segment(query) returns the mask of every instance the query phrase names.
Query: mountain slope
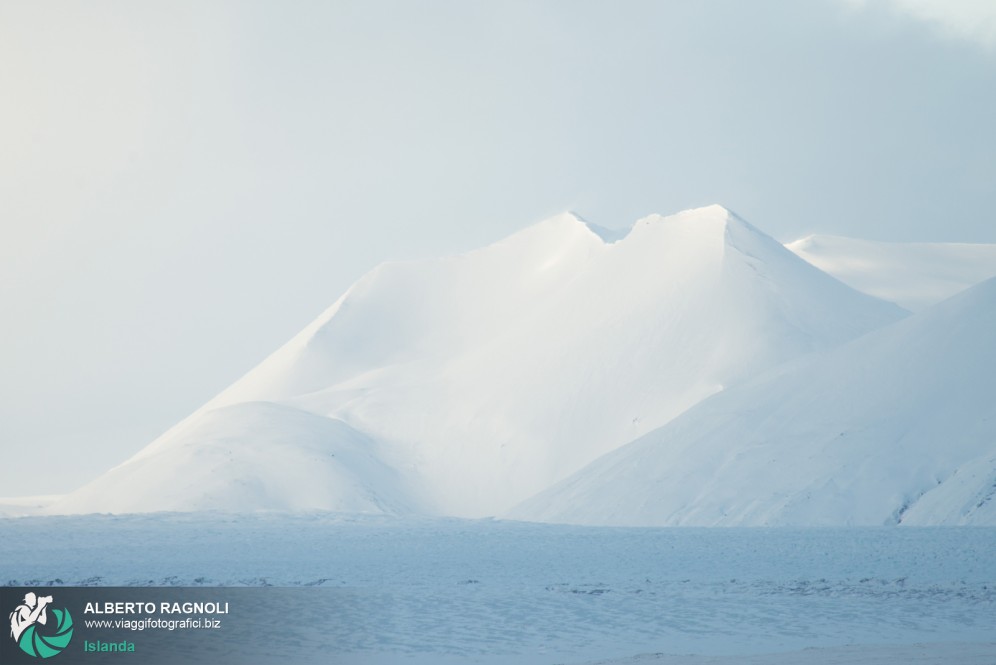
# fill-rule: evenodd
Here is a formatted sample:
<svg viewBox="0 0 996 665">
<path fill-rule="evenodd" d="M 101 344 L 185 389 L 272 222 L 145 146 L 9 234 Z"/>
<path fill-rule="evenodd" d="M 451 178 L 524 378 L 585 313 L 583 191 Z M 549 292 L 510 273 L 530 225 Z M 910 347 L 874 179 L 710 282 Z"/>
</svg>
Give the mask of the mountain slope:
<svg viewBox="0 0 996 665">
<path fill-rule="evenodd" d="M 366 513 L 406 513 L 413 508 L 402 477 L 378 458 L 376 443 L 342 422 L 267 402 L 247 402 L 212 410 L 163 436 L 130 460 L 106 473 L 97 480 L 50 506 L 47 513 L 218 510 L 332 510 Z"/>
<path fill-rule="evenodd" d="M 405 496 L 364 506 L 405 504 L 421 512 L 467 516 L 489 515 L 507 509 L 621 445 L 660 426 L 704 398 L 801 354 L 831 347 L 904 316 L 901 309 L 861 294 L 819 271 L 724 208 L 713 206 L 666 217 L 650 216 L 616 239 L 565 213 L 482 249 L 452 258 L 382 265 L 357 282 L 323 315 L 254 370 L 124 465 L 63 501 L 59 510 L 133 510 L 271 506 L 273 500 L 243 492 L 230 470 L 254 468 L 266 480 L 267 465 L 220 466 L 211 481 L 219 490 L 198 500 L 161 502 L 148 488 L 165 486 L 195 461 L 187 452 L 215 444 L 200 422 L 245 403 L 277 403 L 283 417 L 329 419 L 366 438 L 376 463 L 405 477 Z M 238 461 L 241 451 L 267 450 L 280 431 L 240 427 L 238 411 L 228 411 L 232 433 L 225 437 Z M 383 483 L 366 479 L 365 471 L 344 467 L 335 473 L 354 473 L 357 488 L 378 497 L 386 495 Z M 352 509 L 351 493 L 337 490 L 320 501 L 325 508 Z M 331 431 L 314 439 L 339 441 Z M 280 500 L 289 505 L 302 503 L 293 495 Z M 293 436 L 280 439 L 293 448 Z"/>
<path fill-rule="evenodd" d="M 880 242 L 824 235 L 813 235 L 790 243 L 786 247 L 807 261 L 859 291 L 900 305 L 912 311 L 919 311 L 986 279 L 996 276 L 996 244 L 936 243 L 908 243 Z"/>
<path fill-rule="evenodd" d="M 509 514 L 521 519 L 592 524 L 668 525 L 767 525 L 996 524 L 996 343 L 996 278 L 983 283 L 913 317 L 871 333 L 837 349 L 789 364 L 755 381 L 709 399 L 667 425 L 603 457 L 565 481 L 521 504 Z"/>
</svg>

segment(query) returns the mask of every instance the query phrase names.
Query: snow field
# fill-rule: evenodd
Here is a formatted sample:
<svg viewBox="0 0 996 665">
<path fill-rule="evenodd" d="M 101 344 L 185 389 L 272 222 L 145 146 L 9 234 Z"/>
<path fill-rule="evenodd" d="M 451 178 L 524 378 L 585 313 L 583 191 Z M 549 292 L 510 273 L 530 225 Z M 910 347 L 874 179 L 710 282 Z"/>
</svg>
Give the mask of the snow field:
<svg viewBox="0 0 996 665">
<path fill-rule="evenodd" d="M 236 515 L 216 513 L 21 518 L 0 520 L 0 581 L 9 585 L 238 585 L 312 586 L 316 593 L 349 592 L 350 604 L 337 606 L 334 649 L 360 662 L 568 663 L 665 654 L 660 663 L 740 662 L 723 660 L 817 649 L 821 658 L 844 658 L 850 648 L 886 659 L 821 662 L 904 662 L 898 654 L 919 654 L 936 659 L 979 653 L 996 661 L 996 556 L 996 528 L 667 529 L 578 527 L 480 520 L 367 517 L 323 513 Z"/>
</svg>

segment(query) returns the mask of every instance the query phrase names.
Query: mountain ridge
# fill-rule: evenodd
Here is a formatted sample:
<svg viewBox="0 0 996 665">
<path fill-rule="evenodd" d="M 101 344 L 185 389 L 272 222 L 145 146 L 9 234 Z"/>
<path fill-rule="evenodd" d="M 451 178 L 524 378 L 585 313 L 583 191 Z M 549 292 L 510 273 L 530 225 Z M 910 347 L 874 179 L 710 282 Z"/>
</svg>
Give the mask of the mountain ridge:
<svg viewBox="0 0 996 665">
<path fill-rule="evenodd" d="M 854 288 L 870 295 L 896 303 L 912 311 L 919 311 L 986 279 L 996 276 L 996 244 L 943 243 L 933 242 L 882 242 L 819 234 L 815 234 L 787 243 L 786 247 L 802 258 Z"/>
<path fill-rule="evenodd" d="M 315 450 L 309 431 L 327 432 L 331 452 L 350 449 L 361 436 L 372 455 L 365 468 L 395 473 L 402 493 L 393 496 L 381 482 L 387 472 L 365 474 L 334 466 L 328 473 L 367 501 L 365 509 L 476 517 L 500 514 L 614 450 L 662 426 L 706 398 L 803 355 L 833 347 L 906 316 L 902 309 L 855 291 L 807 263 L 755 227 L 719 205 L 668 215 L 639 219 L 624 236 L 609 243 L 578 217 L 565 212 L 488 246 L 453 257 L 381 264 L 354 284 L 310 325 L 228 388 L 125 463 L 60 502 L 53 510 L 71 512 L 204 509 L 205 502 L 254 510 L 275 505 L 313 505 L 313 492 L 276 499 L 268 489 L 266 456 L 259 452 L 274 442 L 277 421 L 304 428 L 304 448 Z M 141 488 L 168 488 L 164 475 L 183 475 L 191 450 L 213 449 L 217 441 L 204 435 L 222 410 L 235 419 L 220 421 L 234 462 L 217 467 L 209 499 L 195 501 L 182 495 L 158 496 Z M 223 491 L 251 473 L 260 474 L 260 494 L 235 501 Z M 323 493 L 322 509 L 353 509 L 361 503 L 354 495 Z M 294 454 L 304 476 L 311 479 L 311 453 Z M 262 410 L 269 414 L 258 432 L 238 420 L 254 421 Z M 230 407 L 255 403 L 244 412 Z M 280 477 L 271 484 L 286 489 Z"/>
</svg>

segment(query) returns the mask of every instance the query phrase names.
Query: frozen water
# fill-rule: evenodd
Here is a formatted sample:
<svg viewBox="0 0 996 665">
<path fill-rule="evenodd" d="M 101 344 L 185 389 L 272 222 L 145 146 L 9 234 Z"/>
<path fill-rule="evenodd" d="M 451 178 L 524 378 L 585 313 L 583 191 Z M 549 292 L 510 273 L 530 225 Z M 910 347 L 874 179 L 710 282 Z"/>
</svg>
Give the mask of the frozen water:
<svg viewBox="0 0 996 665">
<path fill-rule="evenodd" d="M 344 629 L 333 649 L 366 662 L 457 662 L 564 663 L 604 660 L 637 663 L 791 663 L 996 662 L 996 556 L 996 528 L 925 528 L 731 529 L 580 527 L 480 520 L 362 517 L 331 513 L 233 515 L 216 513 L 21 518 L 0 520 L 0 582 L 10 585 L 270 585 L 352 590 L 357 596 L 351 612 L 335 618 Z"/>
</svg>

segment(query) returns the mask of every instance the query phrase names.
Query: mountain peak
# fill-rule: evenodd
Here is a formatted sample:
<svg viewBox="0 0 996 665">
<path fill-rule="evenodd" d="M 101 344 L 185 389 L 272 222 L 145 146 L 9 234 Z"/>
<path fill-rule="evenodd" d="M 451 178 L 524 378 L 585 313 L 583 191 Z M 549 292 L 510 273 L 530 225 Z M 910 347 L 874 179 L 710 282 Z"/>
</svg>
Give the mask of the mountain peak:
<svg viewBox="0 0 996 665">
<path fill-rule="evenodd" d="M 740 219 L 735 213 L 724 206 L 720 204 L 711 204 L 709 205 L 689 209 L 679 212 L 676 216 L 684 215 L 713 218 L 718 218 L 728 220 L 732 218 Z"/>
<path fill-rule="evenodd" d="M 688 209 L 667 216 L 656 213 L 647 216 L 637 221 L 634 227 L 668 225 L 672 226 L 679 225 L 687 225 L 710 228 L 723 229 L 731 222 L 747 224 L 742 218 L 718 203 L 706 206 Z"/>
<path fill-rule="evenodd" d="M 565 211 L 547 218 L 502 240 L 498 244 L 529 238 L 531 242 L 539 238 L 562 241 L 566 238 L 577 239 L 590 238 L 592 234 L 604 244 L 609 245 L 625 240 L 635 233 L 638 236 L 644 232 L 646 227 L 664 227 L 672 229 L 686 225 L 699 232 L 710 229 L 722 233 L 731 222 L 744 226 L 754 231 L 758 231 L 735 213 L 722 205 L 714 204 L 697 208 L 693 208 L 669 215 L 655 213 L 645 216 L 628 227 L 620 228 L 608 228 L 592 222 L 575 211 Z"/>
<path fill-rule="evenodd" d="M 575 211 L 565 211 L 552 216 L 510 236 L 505 240 L 521 237 L 546 237 L 563 239 L 568 238 L 584 238 L 591 239 L 592 235 L 604 244 L 612 244 L 626 237 L 630 229 L 610 229 L 589 221 Z"/>
<path fill-rule="evenodd" d="M 357 282 L 321 318 L 175 430 L 73 499 L 74 510 L 229 507 L 316 506 L 347 510 L 415 506 L 418 511 L 465 516 L 493 515 L 531 496 L 606 453 L 663 424 L 707 397 L 810 350 L 827 348 L 897 318 L 889 306 L 853 292 L 795 256 L 720 205 L 644 219 L 622 238 L 565 211 L 489 246 L 455 257 L 384 264 Z M 139 488 L 165 488 L 203 460 L 222 460 L 236 447 L 247 455 L 238 466 L 219 466 L 210 497 L 190 502 L 182 494 L 166 498 Z M 304 486 L 294 491 L 274 466 L 273 447 L 288 444 L 288 456 L 304 467 L 316 454 L 342 493 L 314 495 Z M 412 479 L 403 497 L 387 496 L 395 473 Z M 218 410 L 249 402 L 251 407 Z"/>
<path fill-rule="evenodd" d="M 711 256 L 718 258 L 731 249 L 755 258 L 772 257 L 789 253 L 779 243 L 732 211 L 721 205 L 715 204 L 686 210 L 670 215 L 653 214 L 637 221 L 629 235 L 641 244 L 653 244 L 658 247 L 681 245 L 688 251 L 697 251 L 701 257 Z"/>
</svg>

